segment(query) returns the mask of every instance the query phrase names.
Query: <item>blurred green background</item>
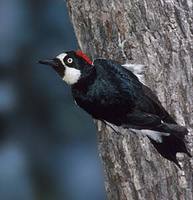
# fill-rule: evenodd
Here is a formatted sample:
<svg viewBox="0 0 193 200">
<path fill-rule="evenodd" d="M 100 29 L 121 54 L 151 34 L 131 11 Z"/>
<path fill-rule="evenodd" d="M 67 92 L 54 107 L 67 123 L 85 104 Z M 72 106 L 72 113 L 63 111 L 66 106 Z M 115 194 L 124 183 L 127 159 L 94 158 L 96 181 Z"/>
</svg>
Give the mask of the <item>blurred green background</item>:
<svg viewBox="0 0 193 200">
<path fill-rule="evenodd" d="M 0 113 L 0 200 L 93 200 L 105 200 L 101 161 L 98 156 L 96 132 L 94 124 L 91 118 L 84 111 L 79 109 L 74 103 L 72 99 L 70 90 L 52 69 L 46 66 L 39 65 L 37 61 L 43 58 L 50 58 L 64 51 L 78 48 L 77 42 L 68 15 L 64 0 L 1 0 L 0 3 Z"/>
</svg>

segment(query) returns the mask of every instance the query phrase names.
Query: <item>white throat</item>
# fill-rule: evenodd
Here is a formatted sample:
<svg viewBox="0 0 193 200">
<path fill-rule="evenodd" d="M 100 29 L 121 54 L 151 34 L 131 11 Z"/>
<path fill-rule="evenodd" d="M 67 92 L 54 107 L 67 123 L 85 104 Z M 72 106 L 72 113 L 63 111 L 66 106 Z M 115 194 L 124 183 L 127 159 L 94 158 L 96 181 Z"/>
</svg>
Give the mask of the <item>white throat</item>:
<svg viewBox="0 0 193 200">
<path fill-rule="evenodd" d="M 72 68 L 65 66 L 65 71 L 63 79 L 67 84 L 71 85 L 77 83 L 81 76 L 81 74 L 80 70 L 73 68 Z"/>
</svg>

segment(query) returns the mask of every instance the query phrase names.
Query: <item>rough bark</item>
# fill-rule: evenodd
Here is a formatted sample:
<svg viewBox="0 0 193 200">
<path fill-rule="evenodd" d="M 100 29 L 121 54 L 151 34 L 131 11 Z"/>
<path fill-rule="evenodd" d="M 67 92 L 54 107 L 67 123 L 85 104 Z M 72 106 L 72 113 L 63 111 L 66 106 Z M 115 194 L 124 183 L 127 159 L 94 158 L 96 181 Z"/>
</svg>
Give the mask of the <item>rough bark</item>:
<svg viewBox="0 0 193 200">
<path fill-rule="evenodd" d="M 193 0 L 123 0 L 119 1 L 115 0 L 86 0 L 82 1 L 72 0 L 67 0 L 67 4 L 78 41 L 81 49 L 93 58 L 101 57 L 108 58 L 112 58 L 122 63 L 140 63 L 147 66 L 146 73 L 146 84 L 150 86 L 152 90 L 156 92 L 163 105 L 177 120 L 179 124 L 187 126 L 190 132 L 187 138 L 189 147 L 192 152 L 193 142 L 193 34 Z M 156 199 L 161 200 L 173 200 L 177 199 L 182 200 L 193 200 L 193 161 L 186 156 L 181 154 L 178 156 L 180 160 L 183 170 L 179 170 L 174 164 L 159 156 L 148 140 L 124 130 L 117 128 L 121 134 L 117 134 L 110 128 L 98 122 L 99 151 L 104 165 L 105 183 L 108 200 L 152 200 Z"/>
</svg>

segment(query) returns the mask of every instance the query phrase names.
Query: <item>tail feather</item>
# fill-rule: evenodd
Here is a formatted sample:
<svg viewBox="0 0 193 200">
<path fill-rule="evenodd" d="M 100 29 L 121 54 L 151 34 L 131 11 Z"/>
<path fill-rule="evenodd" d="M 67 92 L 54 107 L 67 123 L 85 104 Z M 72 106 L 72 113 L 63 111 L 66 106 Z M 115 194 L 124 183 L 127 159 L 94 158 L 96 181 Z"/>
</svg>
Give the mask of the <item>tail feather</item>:
<svg viewBox="0 0 193 200">
<path fill-rule="evenodd" d="M 188 131 L 187 130 L 185 127 L 173 124 L 163 124 L 163 125 L 160 129 L 162 132 L 164 128 L 164 132 L 165 131 L 169 132 L 171 134 L 168 136 L 162 136 L 162 143 L 158 143 L 150 138 L 149 138 L 151 142 L 158 152 L 165 158 L 169 160 L 174 162 L 179 168 L 181 168 L 178 162 L 176 157 L 176 153 L 180 152 L 181 153 L 185 153 L 189 156 L 191 157 L 191 154 L 189 153 L 185 144 L 184 138 Z"/>
<path fill-rule="evenodd" d="M 179 124 L 172 124 L 166 123 L 162 123 L 162 124 L 156 127 L 156 131 L 157 130 L 161 132 L 164 132 L 173 134 L 177 137 L 183 139 L 184 139 L 185 135 L 187 135 L 188 131 L 186 127 L 178 125 Z"/>
</svg>

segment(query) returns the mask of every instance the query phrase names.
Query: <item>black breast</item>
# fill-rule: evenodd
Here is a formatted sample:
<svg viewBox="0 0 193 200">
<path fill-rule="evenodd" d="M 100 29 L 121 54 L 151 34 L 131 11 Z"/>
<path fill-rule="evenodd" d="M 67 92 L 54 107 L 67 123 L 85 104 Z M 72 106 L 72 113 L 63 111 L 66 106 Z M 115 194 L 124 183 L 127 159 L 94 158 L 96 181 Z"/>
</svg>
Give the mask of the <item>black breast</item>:
<svg viewBox="0 0 193 200">
<path fill-rule="evenodd" d="M 133 102 L 128 94 L 125 94 L 123 90 L 121 88 L 117 81 L 113 81 L 109 76 L 103 73 L 102 76 L 97 76 L 97 77 L 93 83 L 88 85 L 72 87 L 72 93 L 74 98 L 78 105 L 82 108 L 94 118 L 97 119 L 102 119 L 115 124 L 117 125 L 121 125 L 124 121 L 127 118 L 125 117 L 127 113 L 132 111 L 133 107 L 134 107 Z"/>
</svg>

